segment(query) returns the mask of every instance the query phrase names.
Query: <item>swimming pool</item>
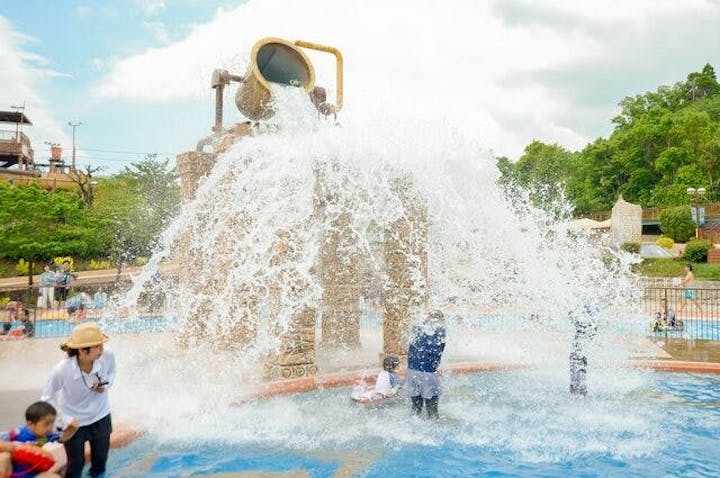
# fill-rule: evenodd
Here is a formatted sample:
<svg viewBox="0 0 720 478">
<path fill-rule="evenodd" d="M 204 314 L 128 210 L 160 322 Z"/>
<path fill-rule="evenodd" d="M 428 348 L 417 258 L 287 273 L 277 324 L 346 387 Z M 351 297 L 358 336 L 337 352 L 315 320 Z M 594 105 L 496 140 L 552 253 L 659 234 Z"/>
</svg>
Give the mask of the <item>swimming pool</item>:
<svg viewBox="0 0 720 478">
<path fill-rule="evenodd" d="M 160 316 L 152 316 L 127 319 L 101 318 L 97 319 L 108 333 L 133 333 L 177 330 L 177 320 Z M 465 323 L 487 330 L 504 330 L 509 327 L 521 330 L 527 330 L 527 320 L 521 318 L 493 315 L 471 315 L 464 318 Z M 684 332 L 668 331 L 667 336 L 675 338 L 714 340 L 720 340 L 720 321 L 715 322 L 686 320 Z M 58 337 L 69 336 L 76 323 L 64 319 L 36 320 L 36 337 Z M 655 337 L 665 337 L 665 332 L 652 333 L 648 331 L 648 324 L 643 321 L 624 320 L 619 328 L 622 332 L 635 335 L 649 335 Z M 361 316 L 361 327 L 379 327 L 382 323 L 381 313 L 365 312 Z M 321 322 L 317 321 L 317 328 L 321 329 Z"/>
<path fill-rule="evenodd" d="M 131 333 L 150 332 L 174 330 L 177 328 L 177 324 L 174 320 L 159 316 L 141 317 L 129 319 L 122 319 L 106 318 L 96 319 L 106 333 Z M 35 337 L 65 337 L 70 335 L 77 322 L 73 322 L 63 319 L 52 319 L 48 320 L 37 320 L 35 323 Z"/>
<path fill-rule="evenodd" d="M 546 477 L 560 476 L 607 477 L 683 476 L 714 477 L 720 475 L 720 376 L 714 375 L 603 371 L 592 374 L 591 396 L 578 400 L 567 394 L 565 373 L 527 370 L 445 377 L 440 409 L 442 418 L 439 423 L 412 418 L 406 404 L 380 409 L 359 409 L 349 403 L 347 388 L 270 399 L 228 408 L 212 419 L 202 415 L 150 431 L 150 435 L 124 449 L 113 451 L 109 463 L 111 476 L 205 476 L 227 473 L 288 473 L 292 476 L 350 476 L 373 477 L 402 476 L 431 477 L 443 476 Z"/>
</svg>

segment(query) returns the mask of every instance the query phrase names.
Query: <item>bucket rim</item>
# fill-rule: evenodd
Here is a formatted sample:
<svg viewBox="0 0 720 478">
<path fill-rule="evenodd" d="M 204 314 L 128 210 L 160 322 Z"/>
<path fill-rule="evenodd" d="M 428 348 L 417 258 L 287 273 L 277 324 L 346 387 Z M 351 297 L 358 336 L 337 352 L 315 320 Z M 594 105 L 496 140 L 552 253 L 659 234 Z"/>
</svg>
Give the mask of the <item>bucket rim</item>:
<svg viewBox="0 0 720 478">
<path fill-rule="evenodd" d="M 309 77 L 305 89 L 308 94 L 314 89 L 316 76 L 313 65 L 309 58 L 302 49 L 291 42 L 282 38 L 276 37 L 266 37 L 257 41 L 252 48 L 250 57 L 253 76 L 269 91 L 271 88 L 269 83 L 261 72 L 258 65 L 257 56 L 261 48 L 270 44 L 280 44 L 285 46 L 302 58 L 308 68 Z"/>
</svg>

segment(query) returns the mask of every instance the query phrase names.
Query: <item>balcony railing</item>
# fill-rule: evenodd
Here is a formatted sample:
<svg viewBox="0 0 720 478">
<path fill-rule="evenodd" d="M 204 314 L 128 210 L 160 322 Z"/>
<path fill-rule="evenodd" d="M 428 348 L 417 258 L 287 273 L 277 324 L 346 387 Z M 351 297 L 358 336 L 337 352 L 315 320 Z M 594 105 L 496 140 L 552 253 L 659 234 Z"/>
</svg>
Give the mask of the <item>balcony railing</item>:
<svg viewBox="0 0 720 478">
<path fill-rule="evenodd" d="M 24 133 L 13 130 L 0 130 L 0 153 L 15 154 L 20 154 L 26 158 L 33 159 L 34 152 L 32 148 L 30 140 Z"/>
</svg>

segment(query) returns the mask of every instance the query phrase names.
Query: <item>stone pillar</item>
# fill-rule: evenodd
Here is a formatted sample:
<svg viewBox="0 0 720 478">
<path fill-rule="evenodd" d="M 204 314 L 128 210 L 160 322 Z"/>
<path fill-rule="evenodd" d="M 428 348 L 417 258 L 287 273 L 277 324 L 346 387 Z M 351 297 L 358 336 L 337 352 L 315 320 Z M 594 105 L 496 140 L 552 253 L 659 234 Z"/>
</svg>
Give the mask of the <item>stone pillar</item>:
<svg viewBox="0 0 720 478">
<path fill-rule="evenodd" d="M 207 174 L 211 170 L 215 163 L 217 158 L 217 154 L 192 151 L 182 153 L 177 156 L 177 163 L 181 184 L 181 195 L 183 203 L 187 203 L 194 197 L 199 180 Z"/>
<path fill-rule="evenodd" d="M 223 256 L 230 258 L 234 252 L 232 239 L 226 240 L 221 236 L 218 240 L 214 250 L 216 257 L 209 279 L 207 272 L 208 265 L 200 261 L 186 259 L 196 255 L 187 236 L 179 239 L 175 261 L 181 265 L 178 269 L 178 281 L 181 288 L 197 299 L 193 304 L 192 313 L 182 325 L 177 338 L 181 345 L 189 345 L 191 340 L 202 343 L 215 343 L 223 349 L 243 348 L 254 342 L 256 335 L 256 314 L 247 311 L 256 311 L 258 306 L 258 291 L 246 283 L 232 286 L 233 299 L 228 309 L 219 312 L 229 319 L 215 328 L 208 327 L 208 318 L 218 315 L 219 311 L 214 309 L 214 297 L 220 291 L 228 289 L 226 282 L 230 260 L 223 260 Z M 216 163 L 218 155 L 224 152 L 243 137 L 253 135 L 254 131 L 250 123 L 239 123 L 219 134 L 211 136 L 200 141 L 196 151 L 181 153 L 177 158 L 178 169 L 181 181 L 181 193 L 184 204 L 194 199 L 200 179 L 209 173 Z M 229 230 L 239 227 L 243 218 L 231 218 L 225 226 Z M 207 280 L 200 282 L 196 278 L 204 276 Z M 202 267 L 204 274 L 200 274 Z"/>
<path fill-rule="evenodd" d="M 408 337 L 411 315 L 427 301 L 427 237 L 428 229 L 426 208 L 420 199 L 415 197 L 410 180 L 400 179 L 395 182 L 395 189 L 405 209 L 405 215 L 390 225 L 385 231 L 384 252 L 387 275 L 385 291 L 383 327 L 383 356 L 391 355 L 402 357 L 407 356 Z"/>
<path fill-rule="evenodd" d="M 289 229 L 275 232 L 277 237 L 273 245 L 273 256 L 270 263 L 276 274 L 269 288 L 271 298 L 270 302 L 271 320 L 280 339 L 280 345 L 276 351 L 270 353 L 266 359 L 264 375 L 269 380 L 299 378 L 316 375 L 318 369 L 315 363 L 315 327 L 316 309 L 309 307 L 298 307 L 308 286 L 305 278 L 298 272 L 294 263 L 298 259 L 295 247 L 298 240 Z M 281 327 L 281 314 L 291 313 L 287 329 Z"/>
<path fill-rule="evenodd" d="M 342 348 L 360 348 L 360 316 L 359 301 L 362 290 L 358 270 L 357 238 L 351 226 L 352 216 L 350 209 L 339 194 L 327 187 L 322 169 L 315 172 L 316 178 L 314 201 L 315 216 L 327 226 L 320 250 L 319 261 L 317 265 L 318 275 L 323 289 L 322 304 L 322 347 L 327 349 Z M 333 216 L 328 218 L 328 206 L 331 206 Z"/>
<path fill-rule="evenodd" d="M 199 180 L 207 174 L 213 167 L 217 158 L 216 154 L 193 151 L 178 154 L 177 163 L 181 185 L 181 197 L 183 203 L 188 203 L 194 198 Z M 205 302 L 195 309 L 192 320 L 188 320 L 180 326 L 176 339 L 181 346 L 185 348 L 191 345 L 191 341 L 206 342 L 212 334 L 207 329 L 205 319 L 212 312 L 209 308 L 209 302 Z M 191 246 L 187 237 L 181 237 L 176 248 L 173 261 L 181 265 L 176 271 L 179 288 L 183 290 L 197 290 L 197 285 L 193 283 L 199 268 L 203 265 L 196 261 L 190 261 L 186 259 L 192 256 Z"/>
<path fill-rule="evenodd" d="M 341 347 L 348 348 L 360 348 L 360 317 L 359 302 L 361 291 L 361 286 L 358 274 L 358 256 L 355 249 L 357 242 L 350 226 L 350 212 L 344 212 L 335 218 L 331 223 L 331 228 L 320 253 L 321 268 L 321 280 L 323 288 L 322 325 L 322 347 L 333 348 Z"/>
<path fill-rule="evenodd" d="M 319 369 L 315 363 L 315 319 L 316 311 L 311 308 L 305 308 L 293 316 L 289 330 L 281 334 L 281 346 L 277 351 L 269 354 L 265 364 L 264 374 L 266 379 L 270 380 L 302 378 L 316 375 Z"/>
</svg>

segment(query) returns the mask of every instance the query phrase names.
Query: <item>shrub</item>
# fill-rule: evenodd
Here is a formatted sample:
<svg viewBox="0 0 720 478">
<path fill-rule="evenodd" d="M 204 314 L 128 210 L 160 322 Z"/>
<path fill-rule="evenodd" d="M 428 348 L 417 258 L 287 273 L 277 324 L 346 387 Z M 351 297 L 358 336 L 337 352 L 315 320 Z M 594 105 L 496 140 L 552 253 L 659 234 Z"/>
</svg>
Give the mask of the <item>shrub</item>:
<svg viewBox="0 0 720 478">
<path fill-rule="evenodd" d="M 69 263 L 69 270 L 74 270 L 74 260 L 71 256 L 68 256 L 64 257 L 56 257 L 52 260 L 57 267 L 61 267 L 62 263 L 66 261 L 70 262 Z"/>
<path fill-rule="evenodd" d="M 100 260 L 96 261 L 92 258 L 88 267 L 92 270 L 96 270 L 109 269 L 111 268 L 111 264 L 109 260 Z"/>
<path fill-rule="evenodd" d="M 147 264 L 148 262 L 148 258 L 144 257 L 137 257 L 134 261 L 134 265 L 137 266 L 143 266 Z"/>
<path fill-rule="evenodd" d="M 677 207 L 665 209 L 660 216 L 660 228 L 664 235 L 672 239 L 676 242 L 685 242 L 694 237 L 696 226 L 691 215 L 690 208 L 686 206 Z"/>
<path fill-rule="evenodd" d="M 706 262 L 707 258 L 707 254 L 709 249 L 711 245 L 710 241 L 706 240 L 692 240 L 687 243 L 685 249 L 683 258 L 691 262 Z"/>
<path fill-rule="evenodd" d="M 656 241 L 656 245 L 660 246 L 668 250 L 672 249 L 675 243 L 672 238 L 666 237 L 667 236 L 662 236 Z"/>
<path fill-rule="evenodd" d="M 0 307 L 3 308 L 11 301 L 11 297 L 4 297 L 0 298 Z"/>
<path fill-rule="evenodd" d="M 21 258 L 15 267 L 17 273 L 22 276 L 24 275 L 28 275 L 29 271 L 29 263 L 25 261 L 25 260 Z"/>
<path fill-rule="evenodd" d="M 619 247 L 623 250 L 630 253 L 639 254 L 641 249 L 641 243 L 639 242 L 625 242 Z"/>
</svg>

